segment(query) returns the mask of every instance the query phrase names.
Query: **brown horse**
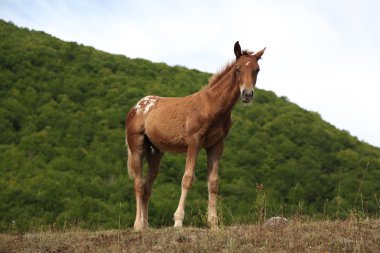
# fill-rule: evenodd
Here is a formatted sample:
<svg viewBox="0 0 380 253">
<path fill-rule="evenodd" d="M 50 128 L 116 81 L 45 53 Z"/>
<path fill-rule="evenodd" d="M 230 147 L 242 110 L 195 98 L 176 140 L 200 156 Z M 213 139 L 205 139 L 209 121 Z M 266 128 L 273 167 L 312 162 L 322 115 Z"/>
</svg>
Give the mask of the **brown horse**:
<svg viewBox="0 0 380 253">
<path fill-rule="evenodd" d="M 231 125 L 231 111 L 240 96 L 244 104 L 252 101 L 259 67 L 258 62 L 266 48 L 256 53 L 241 50 L 239 42 L 235 42 L 234 49 L 236 60 L 228 65 L 211 79 L 209 84 L 203 89 L 189 96 L 176 98 L 166 97 L 148 96 L 142 99 L 131 109 L 126 118 L 126 143 L 128 147 L 128 173 L 134 180 L 134 185 L 136 200 L 136 218 L 134 224 L 134 229 L 141 229 L 148 226 L 148 201 L 151 194 L 153 182 L 157 175 L 164 152 L 180 153 L 187 152 L 185 170 L 182 180 L 182 189 L 178 207 L 174 215 L 175 227 L 182 227 L 184 216 L 184 207 L 188 191 L 194 179 L 194 168 L 198 153 L 203 147 L 206 151 L 207 157 L 209 202 L 208 203 L 208 222 L 210 226 L 218 226 L 218 221 L 216 208 L 218 185 L 218 165 L 223 150 L 224 140 L 227 135 Z M 143 157 L 148 162 L 148 170 L 146 179 L 142 178 Z"/>
</svg>

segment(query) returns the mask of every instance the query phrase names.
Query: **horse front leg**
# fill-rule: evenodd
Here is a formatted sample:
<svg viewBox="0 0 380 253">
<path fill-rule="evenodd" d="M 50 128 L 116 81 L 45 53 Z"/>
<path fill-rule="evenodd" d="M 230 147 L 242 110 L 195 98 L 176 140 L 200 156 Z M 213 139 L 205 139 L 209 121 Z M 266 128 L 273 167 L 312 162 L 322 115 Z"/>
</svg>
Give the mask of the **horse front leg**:
<svg viewBox="0 0 380 253">
<path fill-rule="evenodd" d="M 221 157 L 223 151 L 224 143 L 221 139 L 218 143 L 206 150 L 207 154 L 208 179 L 208 194 L 209 198 L 208 205 L 208 220 L 207 218 L 208 223 L 211 228 L 218 227 L 217 204 L 217 197 L 219 182 L 218 173 L 219 161 Z"/>
<path fill-rule="evenodd" d="M 188 191 L 191 187 L 194 179 L 195 174 L 194 169 L 195 171 L 195 164 L 197 157 L 199 151 L 200 141 L 196 139 L 194 139 L 190 145 L 189 143 L 186 160 L 185 171 L 184 175 L 182 179 L 181 190 L 181 195 L 177 210 L 174 214 L 174 218 L 173 218 L 175 222 L 174 227 L 182 227 L 182 225 L 185 213 L 185 203 Z"/>
</svg>

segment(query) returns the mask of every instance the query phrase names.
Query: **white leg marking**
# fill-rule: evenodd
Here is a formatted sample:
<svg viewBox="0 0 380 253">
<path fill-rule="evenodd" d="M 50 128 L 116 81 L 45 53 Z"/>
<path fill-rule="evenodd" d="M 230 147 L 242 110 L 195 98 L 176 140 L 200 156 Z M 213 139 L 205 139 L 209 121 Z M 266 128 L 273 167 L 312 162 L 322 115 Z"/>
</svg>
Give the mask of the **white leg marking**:
<svg viewBox="0 0 380 253">
<path fill-rule="evenodd" d="M 174 214 L 174 220 L 175 222 L 174 227 L 182 227 L 182 223 L 184 218 L 185 210 L 184 210 L 186 198 L 187 196 L 188 189 L 184 188 L 182 188 L 181 195 L 178 207 L 175 213 Z"/>
</svg>

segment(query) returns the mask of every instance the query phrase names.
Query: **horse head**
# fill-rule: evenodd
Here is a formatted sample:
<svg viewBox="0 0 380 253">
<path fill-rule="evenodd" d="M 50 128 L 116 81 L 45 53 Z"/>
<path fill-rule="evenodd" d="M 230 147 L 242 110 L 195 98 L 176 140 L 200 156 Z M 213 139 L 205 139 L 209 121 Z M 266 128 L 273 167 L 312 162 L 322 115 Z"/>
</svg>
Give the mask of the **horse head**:
<svg viewBox="0 0 380 253">
<path fill-rule="evenodd" d="M 252 101 L 258 73 L 259 73 L 260 69 L 258 62 L 264 52 L 266 48 L 265 48 L 254 54 L 253 52 L 246 51 L 242 51 L 238 41 L 234 44 L 234 50 L 236 58 L 235 69 L 235 76 L 237 80 L 239 86 L 241 98 L 244 103 L 248 103 Z"/>
</svg>

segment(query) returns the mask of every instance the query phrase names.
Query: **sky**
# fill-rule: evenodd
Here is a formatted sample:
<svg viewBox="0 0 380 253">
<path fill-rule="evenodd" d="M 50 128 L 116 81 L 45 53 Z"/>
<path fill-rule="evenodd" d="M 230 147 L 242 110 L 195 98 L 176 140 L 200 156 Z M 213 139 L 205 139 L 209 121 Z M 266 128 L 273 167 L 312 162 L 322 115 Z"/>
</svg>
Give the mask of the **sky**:
<svg viewBox="0 0 380 253">
<path fill-rule="evenodd" d="M 380 69 L 380 0 L 295 0 L 281 1 L 269 0 L 263 1 L 253 0 L 215 1 L 195 0 L 191 1 L 177 0 L 117 0 L 0 0 L 0 18 L 22 27 L 43 31 L 61 39 L 95 47 L 100 50 L 133 58 L 143 58 L 156 62 L 164 62 L 170 65 L 179 65 L 212 73 L 216 72 L 228 62 L 234 59 L 233 46 L 236 41 L 240 41 L 241 48 L 256 51 L 267 48 L 261 61 L 257 87 L 262 89 L 274 91 L 278 96 L 285 96 L 291 101 L 310 111 L 318 112 L 324 120 L 368 143 L 380 147 Z"/>
</svg>

